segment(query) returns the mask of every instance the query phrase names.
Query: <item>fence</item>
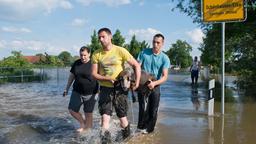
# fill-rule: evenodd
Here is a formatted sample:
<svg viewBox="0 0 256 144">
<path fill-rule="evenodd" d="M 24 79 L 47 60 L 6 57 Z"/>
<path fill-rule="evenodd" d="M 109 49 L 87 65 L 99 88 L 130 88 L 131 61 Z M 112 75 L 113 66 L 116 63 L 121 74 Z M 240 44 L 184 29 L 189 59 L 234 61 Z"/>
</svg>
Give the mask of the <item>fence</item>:
<svg viewBox="0 0 256 144">
<path fill-rule="evenodd" d="M 67 78 L 69 68 L 58 68 L 60 67 L 48 68 L 43 67 L 41 68 L 23 68 L 5 67 L 0 67 L 0 83 L 9 82 L 22 82 L 39 81 L 43 81 L 51 79 L 54 79 L 59 80 L 65 77 L 66 80 Z"/>
</svg>

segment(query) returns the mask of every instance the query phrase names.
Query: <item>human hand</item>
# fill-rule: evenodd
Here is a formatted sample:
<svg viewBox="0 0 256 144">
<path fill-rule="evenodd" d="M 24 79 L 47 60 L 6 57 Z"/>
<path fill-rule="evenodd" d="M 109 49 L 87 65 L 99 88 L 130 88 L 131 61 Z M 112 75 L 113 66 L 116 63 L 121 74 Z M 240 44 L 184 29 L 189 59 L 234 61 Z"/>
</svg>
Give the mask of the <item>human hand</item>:
<svg viewBox="0 0 256 144">
<path fill-rule="evenodd" d="M 67 90 L 64 90 L 63 95 L 64 98 L 68 93 Z"/>
<path fill-rule="evenodd" d="M 132 90 L 135 91 L 139 86 L 139 82 L 138 84 L 132 85 Z"/>
<path fill-rule="evenodd" d="M 115 80 L 110 80 L 111 83 L 114 84 Z"/>
<path fill-rule="evenodd" d="M 115 79 L 111 78 L 113 77 L 107 76 L 106 76 L 108 81 L 110 81 L 113 85 L 115 81 Z"/>
<path fill-rule="evenodd" d="M 155 85 L 155 83 L 151 80 L 149 80 L 149 84 L 147 85 L 150 90 L 154 89 Z"/>
</svg>

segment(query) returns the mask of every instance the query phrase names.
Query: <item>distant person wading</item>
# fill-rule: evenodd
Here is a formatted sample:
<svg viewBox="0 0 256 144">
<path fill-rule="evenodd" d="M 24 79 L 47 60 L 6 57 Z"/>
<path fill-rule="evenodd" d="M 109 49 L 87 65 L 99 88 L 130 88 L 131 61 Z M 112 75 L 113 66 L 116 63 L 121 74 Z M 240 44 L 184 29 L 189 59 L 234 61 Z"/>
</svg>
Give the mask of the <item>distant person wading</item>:
<svg viewBox="0 0 256 144">
<path fill-rule="evenodd" d="M 197 56 L 195 56 L 191 66 L 190 69 L 191 75 L 191 79 L 192 83 L 190 84 L 194 85 L 197 85 L 198 83 L 198 79 L 200 68 L 200 62 L 198 60 Z"/>
</svg>

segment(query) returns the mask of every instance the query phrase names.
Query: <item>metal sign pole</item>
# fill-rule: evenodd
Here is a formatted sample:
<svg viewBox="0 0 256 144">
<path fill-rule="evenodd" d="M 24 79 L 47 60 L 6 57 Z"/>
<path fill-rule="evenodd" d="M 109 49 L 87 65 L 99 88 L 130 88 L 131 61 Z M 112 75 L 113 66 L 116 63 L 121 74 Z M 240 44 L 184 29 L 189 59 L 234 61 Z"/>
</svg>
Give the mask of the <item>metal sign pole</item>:
<svg viewBox="0 0 256 144">
<path fill-rule="evenodd" d="M 221 107 L 221 111 L 223 115 L 224 113 L 224 108 L 225 88 L 225 22 L 241 22 L 246 20 L 247 15 L 247 11 L 246 7 L 247 3 L 247 0 L 201 0 L 201 8 L 203 21 L 207 23 L 222 23 L 222 85 L 221 100 L 222 100 Z"/>
<path fill-rule="evenodd" d="M 222 90 L 221 95 L 222 93 L 221 97 L 222 95 L 221 100 L 221 111 L 223 115 L 224 113 L 224 105 L 225 101 L 224 103 L 225 97 L 225 22 L 222 22 L 222 87 L 221 92 Z"/>
</svg>

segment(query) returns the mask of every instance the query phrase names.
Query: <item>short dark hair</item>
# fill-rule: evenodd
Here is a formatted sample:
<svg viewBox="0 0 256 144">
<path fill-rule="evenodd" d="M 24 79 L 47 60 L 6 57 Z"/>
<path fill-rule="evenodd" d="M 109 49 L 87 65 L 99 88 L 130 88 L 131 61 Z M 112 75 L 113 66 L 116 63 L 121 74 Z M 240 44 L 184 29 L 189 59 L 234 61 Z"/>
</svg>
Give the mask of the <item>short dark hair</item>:
<svg viewBox="0 0 256 144">
<path fill-rule="evenodd" d="M 111 35 L 112 35 L 111 30 L 108 28 L 102 28 L 98 30 L 98 34 L 104 31 L 105 32 Z"/>
<path fill-rule="evenodd" d="M 156 37 L 160 37 L 164 40 L 165 39 L 163 35 L 159 33 L 157 34 L 156 35 L 155 33 L 154 38 Z"/>
<path fill-rule="evenodd" d="M 82 46 L 80 49 L 80 53 L 86 50 L 89 54 L 91 51 L 91 49 L 85 46 Z"/>
</svg>

